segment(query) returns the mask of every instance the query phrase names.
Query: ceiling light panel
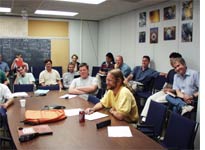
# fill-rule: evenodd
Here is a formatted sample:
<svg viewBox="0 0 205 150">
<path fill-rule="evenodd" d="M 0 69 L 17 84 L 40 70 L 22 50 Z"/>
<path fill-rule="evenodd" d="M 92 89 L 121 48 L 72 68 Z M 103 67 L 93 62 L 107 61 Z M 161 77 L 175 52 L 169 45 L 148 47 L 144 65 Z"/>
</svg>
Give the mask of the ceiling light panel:
<svg viewBox="0 0 205 150">
<path fill-rule="evenodd" d="M 46 15 L 50 15 L 65 16 L 74 16 L 78 14 L 77 12 L 72 12 L 58 11 L 43 10 L 37 10 L 36 9 L 35 14 Z"/>
<path fill-rule="evenodd" d="M 92 4 L 99 4 L 107 0 L 55 0 L 58 1 L 63 1 L 68 2 L 79 3 Z"/>
<path fill-rule="evenodd" d="M 0 7 L 0 12 L 11 12 L 11 8 L 4 7 Z"/>
</svg>

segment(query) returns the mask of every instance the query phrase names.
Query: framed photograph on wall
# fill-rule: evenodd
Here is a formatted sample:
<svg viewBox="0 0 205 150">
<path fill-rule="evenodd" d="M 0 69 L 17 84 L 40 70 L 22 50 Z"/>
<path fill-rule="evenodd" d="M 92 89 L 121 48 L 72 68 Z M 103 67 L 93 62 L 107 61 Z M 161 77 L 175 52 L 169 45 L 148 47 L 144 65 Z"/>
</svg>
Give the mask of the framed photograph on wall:
<svg viewBox="0 0 205 150">
<path fill-rule="evenodd" d="M 164 30 L 164 40 L 175 40 L 176 38 L 176 26 L 172 26 L 170 27 L 165 27 Z"/>
<path fill-rule="evenodd" d="M 145 27 L 146 25 L 146 12 L 141 12 L 139 15 L 139 27 Z"/>
<path fill-rule="evenodd" d="M 140 32 L 139 33 L 139 43 L 145 43 L 146 41 L 146 32 L 144 31 Z"/>
<path fill-rule="evenodd" d="M 150 43 L 158 43 L 158 27 L 154 27 L 156 28 L 150 28 Z"/>
<path fill-rule="evenodd" d="M 191 0 L 186 1 L 182 2 L 182 21 L 185 20 L 189 20 L 193 19 L 193 1 Z"/>
<path fill-rule="evenodd" d="M 182 40 L 182 42 L 192 42 L 193 28 L 193 23 L 184 23 L 186 24 L 182 24 L 181 34 Z"/>
<path fill-rule="evenodd" d="M 165 7 L 164 10 L 164 20 L 168 20 L 175 19 L 176 15 L 176 5 L 172 5 L 174 6 Z"/>
<path fill-rule="evenodd" d="M 150 23 L 156 23 L 160 21 L 160 10 L 158 9 L 156 10 L 150 11 L 149 13 L 149 17 Z"/>
</svg>

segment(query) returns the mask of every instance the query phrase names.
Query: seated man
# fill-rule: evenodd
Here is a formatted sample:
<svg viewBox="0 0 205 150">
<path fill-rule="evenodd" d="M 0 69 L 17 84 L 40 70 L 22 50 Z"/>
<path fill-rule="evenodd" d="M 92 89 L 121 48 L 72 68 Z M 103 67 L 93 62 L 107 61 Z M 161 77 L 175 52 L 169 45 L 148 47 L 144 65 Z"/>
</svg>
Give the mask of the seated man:
<svg viewBox="0 0 205 150">
<path fill-rule="evenodd" d="M 122 72 L 124 76 L 125 77 L 126 77 L 131 73 L 131 69 L 128 65 L 123 62 L 123 57 L 119 55 L 118 55 L 115 60 L 116 60 L 115 69 L 119 68 Z"/>
<path fill-rule="evenodd" d="M 6 85 L 8 84 L 8 81 L 5 74 L 1 69 L 0 71 L 0 83 L 2 83 Z"/>
<path fill-rule="evenodd" d="M 8 77 L 10 69 L 7 63 L 2 60 L 3 59 L 1 53 L 0 56 L 0 70 L 1 70 L 5 73 L 6 77 Z"/>
<path fill-rule="evenodd" d="M 89 76 L 89 68 L 87 64 L 85 63 L 81 63 L 79 66 L 79 71 L 80 77 L 75 79 L 72 81 L 68 91 L 71 94 L 96 94 L 97 90 L 97 81 L 95 77 L 93 77 Z"/>
<path fill-rule="evenodd" d="M 8 87 L 8 86 L 5 85 L 0 83 L 0 107 L 2 107 L 6 109 L 13 103 L 13 99 L 12 94 Z"/>
<path fill-rule="evenodd" d="M 96 104 L 93 108 L 88 108 L 84 111 L 88 114 L 90 114 L 94 112 L 103 108 L 110 108 L 110 112 L 113 116 L 119 120 L 124 120 L 128 122 L 137 122 L 138 120 L 138 110 L 135 99 L 132 93 L 123 85 L 124 77 L 122 73 L 119 69 L 114 69 L 110 71 L 109 71 L 107 76 L 106 78 L 106 82 L 108 91 L 100 101 L 100 102 Z"/>
<path fill-rule="evenodd" d="M 77 74 L 78 76 L 78 72 L 75 72 L 74 70 L 75 66 L 71 61 L 68 65 L 68 69 L 67 67 L 68 71 L 69 72 L 64 73 L 63 76 L 63 84 L 64 88 L 68 89 L 72 81 Z"/>
<path fill-rule="evenodd" d="M 176 73 L 174 69 L 172 69 L 168 72 L 165 85 L 163 89 L 163 90 L 160 91 L 150 96 L 147 100 L 143 109 L 141 113 L 142 121 L 145 121 L 147 115 L 151 100 L 161 103 L 165 103 L 167 102 L 166 99 L 166 94 L 167 96 L 166 92 L 168 92 L 166 91 L 173 92 L 172 85 L 173 85 L 173 81 L 175 73 Z M 174 59 L 176 58 L 180 58 L 182 57 L 181 54 L 174 52 L 169 55 L 170 63 L 171 66 L 174 67 L 173 64 Z"/>
<path fill-rule="evenodd" d="M 52 69 L 52 60 L 48 59 L 44 61 L 45 66 L 45 70 L 42 71 L 39 76 L 39 84 L 42 86 L 54 85 L 58 84 L 60 89 L 62 88 L 61 80 L 60 75 L 58 71 L 54 69 Z"/>
<path fill-rule="evenodd" d="M 17 70 L 17 76 L 14 82 L 14 84 L 34 84 L 35 82 L 35 81 L 34 77 L 32 73 L 27 73 L 26 70 L 25 66 L 20 66 L 22 67 L 18 67 Z"/>
<path fill-rule="evenodd" d="M 134 80 L 136 82 L 141 85 L 143 85 L 144 88 L 147 88 L 148 87 L 150 82 L 153 79 L 151 78 L 155 78 L 159 75 L 165 75 L 164 73 L 160 73 L 150 68 L 149 67 L 150 61 L 150 57 L 148 56 L 143 56 L 142 61 L 142 66 L 136 66 L 131 73 L 125 80 L 125 84 L 127 84 L 130 80 Z M 135 92 L 138 91 L 137 86 L 136 89 L 133 89 Z"/>
<path fill-rule="evenodd" d="M 176 58 L 173 64 L 173 65 L 175 69 L 176 73 L 174 77 L 173 87 L 174 91 L 175 89 L 176 97 L 169 95 L 166 96 L 166 100 L 173 106 L 173 111 L 176 112 L 181 113 L 181 115 L 183 115 L 187 112 L 190 112 L 195 107 L 191 106 L 191 105 L 197 96 L 198 98 L 199 80 L 199 74 L 197 71 L 190 69 L 187 68 L 185 60 L 182 58 Z"/>
</svg>

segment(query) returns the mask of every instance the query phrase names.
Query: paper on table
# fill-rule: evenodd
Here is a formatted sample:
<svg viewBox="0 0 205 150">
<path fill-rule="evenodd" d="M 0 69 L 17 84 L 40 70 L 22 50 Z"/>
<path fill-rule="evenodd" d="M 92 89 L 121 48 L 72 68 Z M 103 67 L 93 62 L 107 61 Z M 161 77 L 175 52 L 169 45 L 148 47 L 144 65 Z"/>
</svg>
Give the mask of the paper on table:
<svg viewBox="0 0 205 150">
<path fill-rule="evenodd" d="M 28 94 L 25 92 L 14 92 L 16 93 L 12 93 L 12 97 L 28 97 Z"/>
<path fill-rule="evenodd" d="M 50 91 L 48 90 L 43 89 L 39 89 L 34 92 L 36 95 L 41 94 L 46 94 Z"/>
<path fill-rule="evenodd" d="M 77 96 L 78 95 L 66 94 L 65 95 L 58 97 L 64 99 L 69 99 Z"/>
<path fill-rule="evenodd" d="M 129 126 L 108 126 L 108 137 L 132 137 L 132 134 L 130 130 Z"/>
<path fill-rule="evenodd" d="M 79 111 L 83 109 L 79 108 L 75 108 L 77 109 L 65 109 L 64 111 L 66 116 L 72 116 L 79 115 Z"/>
<path fill-rule="evenodd" d="M 93 120 L 101 118 L 106 117 L 109 115 L 98 112 L 94 112 L 94 113 L 89 115 L 85 115 L 85 119 L 89 120 Z"/>
</svg>

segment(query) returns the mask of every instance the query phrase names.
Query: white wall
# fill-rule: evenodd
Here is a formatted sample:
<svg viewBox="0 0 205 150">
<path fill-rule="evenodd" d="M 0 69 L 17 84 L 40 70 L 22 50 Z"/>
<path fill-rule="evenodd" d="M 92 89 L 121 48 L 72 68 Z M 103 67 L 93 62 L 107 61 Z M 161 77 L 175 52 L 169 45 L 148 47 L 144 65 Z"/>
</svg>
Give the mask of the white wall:
<svg viewBox="0 0 205 150">
<path fill-rule="evenodd" d="M 149 55 L 152 60 L 152 67 L 159 71 L 166 72 L 170 69 L 168 58 L 169 54 L 173 51 L 181 53 L 187 62 L 188 66 L 199 71 L 199 58 L 200 54 L 199 27 L 200 18 L 199 9 L 199 5 L 200 5 L 198 0 L 192 1 L 194 2 L 193 15 L 193 20 L 185 21 L 181 22 L 181 9 L 182 1 L 178 1 L 174 0 L 147 8 L 143 8 L 126 14 L 114 17 L 100 21 L 99 26 L 99 39 L 98 43 L 99 47 L 99 54 L 98 56 L 99 60 L 98 65 L 105 59 L 105 54 L 109 51 L 113 52 L 114 55 L 120 54 L 123 55 L 126 63 L 133 67 L 141 64 L 141 59 L 143 55 Z M 181 25 L 186 22 L 193 22 L 193 42 L 189 42 L 181 43 Z M 165 21 L 163 19 L 163 8 L 174 4 L 176 5 L 176 19 Z M 163 31 L 164 27 L 169 27 L 171 26 L 176 26 L 176 40 L 166 41 L 163 40 Z M 150 11 L 154 10 L 156 9 L 160 9 L 160 23 L 149 23 L 149 19 L 148 15 Z M 158 44 L 150 44 L 149 41 L 150 28 L 158 26 Z M 147 11 L 147 26 L 142 28 L 139 27 L 139 12 Z M 146 43 L 138 43 L 138 35 L 140 31 L 146 31 Z"/>
</svg>

